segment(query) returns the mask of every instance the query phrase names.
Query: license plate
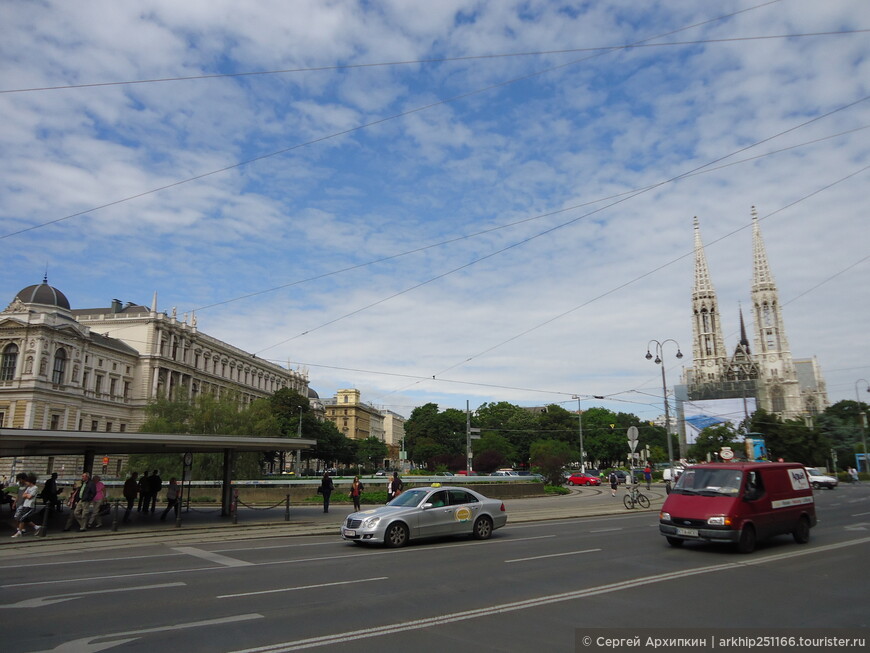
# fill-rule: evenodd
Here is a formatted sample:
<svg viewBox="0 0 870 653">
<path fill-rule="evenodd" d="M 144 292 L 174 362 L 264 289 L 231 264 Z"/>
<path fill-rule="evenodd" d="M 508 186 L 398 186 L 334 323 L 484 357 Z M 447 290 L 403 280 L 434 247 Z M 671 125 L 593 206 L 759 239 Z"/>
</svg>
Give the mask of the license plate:
<svg viewBox="0 0 870 653">
<path fill-rule="evenodd" d="M 676 527 L 676 534 L 678 535 L 690 537 L 698 537 L 698 529 L 690 528 L 684 528 Z"/>
<path fill-rule="evenodd" d="M 346 537 L 355 537 L 356 535 L 356 530 L 344 529 L 343 534 Z"/>
</svg>

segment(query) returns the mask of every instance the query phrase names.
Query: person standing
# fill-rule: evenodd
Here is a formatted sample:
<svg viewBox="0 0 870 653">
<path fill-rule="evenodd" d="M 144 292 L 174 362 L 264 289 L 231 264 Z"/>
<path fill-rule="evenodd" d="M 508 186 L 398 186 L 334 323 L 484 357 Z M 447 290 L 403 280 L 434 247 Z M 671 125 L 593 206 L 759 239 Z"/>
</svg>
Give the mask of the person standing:
<svg viewBox="0 0 870 653">
<path fill-rule="evenodd" d="M 130 522 L 130 515 L 139 490 L 138 476 L 138 472 L 132 472 L 129 478 L 125 482 L 123 488 L 123 495 L 127 502 L 127 506 L 123 520 L 124 524 Z"/>
<path fill-rule="evenodd" d="M 648 463 L 643 470 L 644 478 L 646 482 L 646 489 L 649 490 L 651 489 L 652 469 Z"/>
<path fill-rule="evenodd" d="M 171 477 L 167 489 L 167 505 L 160 517 L 160 521 L 165 521 L 168 512 L 173 509 L 176 519 L 178 519 L 180 503 L 180 488 L 175 477 Z"/>
<path fill-rule="evenodd" d="M 618 487 L 619 481 L 618 477 L 615 470 L 611 470 L 610 474 L 608 479 L 610 484 L 611 489 L 612 497 L 616 497 L 616 492 Z"/>
<path fill-rule="evenodd" d="M 155 469 L 150 478 L 150 489 L 149 493 L 150 507 L 150 511 L 153 515 L 156 509 L 157 497 L 162 488 L 162 480 L 159 474 L 159 470 Z M 146 510 L 147 512 L 147 505 Z"/>
<path fill-rule="evenodd" d="M 59 497 L 57 483 L 58 473 L 54 472 L 45 483 L 40 495 L 44 504 L 49 505 L 54 512 L 62 512 L 62 506 Z"/>
<path fill-rule="evenodd" d="M 147 507 L 149 500 L 150 484 L 149 471 L 145 470 L 138 483 L 139 499 L 137 511 L 140 512 L 147 511 Z"/>
<path fill-rule="evenodd" d="M 355 511 L 359 511 L 361 508 L 360 500 L 361 494 L 364 489 L 364 485 L 360 480 L 358 476 L 355 476 L 351 487 L 350 495 L 353 501 Z"/>
<path fill-rule="evenodd" d="M 390 483 L 388 487 L 388 501 L 391 500 L 397 496 L 402 492 L 404 488 L 404 484 L 402 480 L 399 476 L 397 471 L 394 471 Z"/>
<path fill-rule="evenodd" d="M 319 492 L 322 496 L 323 500 L 323 512 L 328 514 L 331 493 L 334 489 L 334 485 L 332 480 L 328 473 L 325 472 L 322 479 L 321 484 L 319 487 Z"/>
</svg>

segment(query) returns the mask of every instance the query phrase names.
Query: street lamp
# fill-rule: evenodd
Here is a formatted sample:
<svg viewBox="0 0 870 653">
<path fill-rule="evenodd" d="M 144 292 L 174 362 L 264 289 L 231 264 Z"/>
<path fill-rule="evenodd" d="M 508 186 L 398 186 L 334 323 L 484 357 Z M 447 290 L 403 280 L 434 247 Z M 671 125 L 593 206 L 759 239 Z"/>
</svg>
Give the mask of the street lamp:
<svg viewBox="0 0 870 653">
<path fill-rule="evenodd" d="M 583 443 L 582 418 L 582 413 L 580 404 L 581 400 L 580 396 L 575 395 L 571 398 L 577 399 L 578 403 L 578 426 L 580 453 L 581 473 L 585 471 L 585 453 Z"/>
<path fill-rule="evenodd" d="M 681 352 L 679 344 L 673 339 L 667 339 L 661 342 L 657 340 L 651 340 L 648 344 L 648 349 L 645 358 L 652 361 L 653 356 L 650 350 L 650 345 L 655 344 L 655 349 L 656 353 L 654 363 L 662 366 L 661 367 L 664 408 L 665 414 L 665 423 L 669 462 L 670 474 L 669 483 L 673 481 L 673 450 L 670 429 L 669 404 L 668 406 L 665 366 L 663 358 L 663 351 L 664 345 L 670 342 L 677 347 L 676 358 L 680 359 L 684 356 Z"/>
<path fill-rule="evenodd" d="M 860 410 L 861 403 L 858 391 L 858 385 L 860 382 L 864 382 L 866 387 L 866 391 L 870 393 L 870 382 L 863 378 L 855 381 L 855 387 L 857 407 L 859 414 L 859 419 L 864 455 L 864 465 L 867 470 L 870 471 L 870 461 L 868 461 L 868 453 L 865 433 L 866 427 L 866 413 L 862 410 Z"/>
</svg>

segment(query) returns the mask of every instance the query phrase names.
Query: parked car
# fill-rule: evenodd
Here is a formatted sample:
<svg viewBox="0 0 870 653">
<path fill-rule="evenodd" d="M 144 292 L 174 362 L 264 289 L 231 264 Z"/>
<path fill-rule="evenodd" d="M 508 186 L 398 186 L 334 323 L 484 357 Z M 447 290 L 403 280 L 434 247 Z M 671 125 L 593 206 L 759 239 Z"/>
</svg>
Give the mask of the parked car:
<svg viewBox="0 0 870 653">
<path fill-rule="evenodd" d="M 496 471 L 492 472 L 491 476 L 505 476 L 518 477 L 519 475 L 515 470 L 500 469 Z"/>
<path fill-rule="evenodd" d="M 477 476 L 478 474 L 477 472 L 473 471 L 469 472 L 466 470 L 458 470 L 455 474 L 460 475 L 467 476 L 465 475 Z"/>
<path fill-rule="evenodd" d="M 340 534 L 343 539 L 357 544 L 382 542 L 389 547 L 401 547 L 413 539 L 464 534 L 470 535 L 476 539 L 488 539 L 494 530 L 505 525 L 507 521 L 507 513 L 503 501 L 488 498 L 477 492 L 463 487 L 445 486 L 436 483 L 429 487 L 417 487 L 404 491 L 385 506 L 353 513 L 346 518 L 341 527 Z"/>
<path fill-rule="evenodd" d="M 611 472 L 615 472 L 618 480 L 618 484 L 624 484 L 626 481 L 627 475 L 625 471 L 617 469 L 611 470 L 606 471 L 604 475 L 606 482 L 609 477 Z"/>
<path fill-rule="evenodd" d="M 833 476 L 827 475 L 815 468 L 805 467 L 805 469 L 809 477 L 810 483 L 814 489 L 819 489 L 823 488 L 834 489 L 838 486 L 838 479 Z"/>
<path fill-rule="evenodd" d="M 588 486 L 597 486 L 601 484 L 601 480 L 597 475 L 595 476 L 584 473 L 577 472 L 568 477 L 567 484 L 573 486 L 581 485 Z"/>
</svg>

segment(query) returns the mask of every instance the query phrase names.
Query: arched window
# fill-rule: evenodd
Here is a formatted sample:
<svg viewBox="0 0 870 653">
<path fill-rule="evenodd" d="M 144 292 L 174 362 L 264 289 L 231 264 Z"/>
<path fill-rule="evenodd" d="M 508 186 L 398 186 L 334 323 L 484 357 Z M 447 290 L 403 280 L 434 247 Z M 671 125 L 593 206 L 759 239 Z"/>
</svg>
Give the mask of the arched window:
<svg viewBox="0 0 870 653">
<path fill-rule="evenodd" d="M 14 343 L 10 343 L 3 351 L 2 358 L 2 362 L 0 362 L 0 381 L 11 381 L 14 377 L 19 349 Z"/>
<path fill-rule="evenodd" d="M 785 400 L 782 388 L 777 386 L 771 389 L 771 404 L 772 412 L 777 413 L 781 413 L 785 411 Z"/>
<path fill-rule="evenodd" d="M 52 383 L 55 385 L 60 385 L 63 383 L 67 357 L 65 350 L 63 348 L 59 348 L 55 353 L 52 377 Z"/>
</svg>

